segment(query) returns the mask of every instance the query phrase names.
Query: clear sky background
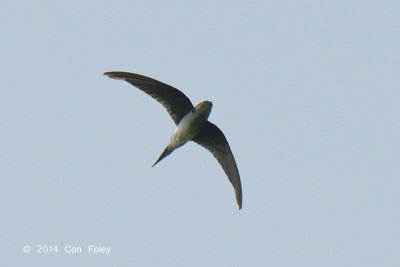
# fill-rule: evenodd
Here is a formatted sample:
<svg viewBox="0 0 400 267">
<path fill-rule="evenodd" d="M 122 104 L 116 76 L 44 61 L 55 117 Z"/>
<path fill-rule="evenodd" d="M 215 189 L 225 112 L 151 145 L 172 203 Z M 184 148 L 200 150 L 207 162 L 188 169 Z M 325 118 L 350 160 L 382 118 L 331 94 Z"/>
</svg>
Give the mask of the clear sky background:
<svg viewBox="0 0 400 267">
<path fill-rule="evenodd" d="M 400 79 L 400 1 L 55 1 L 2 1 L 0 56 L 0 169 L 1 181 L 0 266 L 343 266 L 400 266 L 400 141 Z M 192 142 L 180 148 L 152 169 L 151 166 L 167 144 L 175 126 L 165 109 L 153 99 L 125 82 L 109 79 L 101 73 L 114 70 L 131 71 L 155 78 L 182 90 L 196 104 L 204 100 L 212 100 L 214 105 L 209 119 L 220 127 L 226 135 L 237 161 L 243 185 L 243 209 L 238 211 L 232 187 L 218 163 L 209 152 Z M 88 254 L 88 245 L 111 247 L 111 255 Z M 58 246 L 58 253 L 37 254 L 38 245 Z M 66 245 L 82 247 L 82 254 L 68 254 L 63 251 Z M 33 247 L 29 254 L 22 252 L 25 245 Z"/>
</svg>

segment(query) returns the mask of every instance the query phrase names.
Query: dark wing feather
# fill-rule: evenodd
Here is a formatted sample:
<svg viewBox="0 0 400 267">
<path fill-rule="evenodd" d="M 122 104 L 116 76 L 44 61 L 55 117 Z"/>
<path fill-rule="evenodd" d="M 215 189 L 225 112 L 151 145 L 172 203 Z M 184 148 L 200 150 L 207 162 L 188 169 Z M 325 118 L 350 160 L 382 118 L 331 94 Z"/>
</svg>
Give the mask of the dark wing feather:
<svg viewBox="0 0 400 267">
<path fill-rule="evenodd" d="M 193 141 L 202 146 L 211 152 L 221 165 L 229 180 L 232 184 L 234 188 L 237 202 L 240 210 L 242 206 L 242 191 L 240 178 L 237 166 L 233 155 L 229 145 L 224 135 L 220 129 L 215 125 L 211 122 L 207 121 L 200 132 L 198 134 L 193 140 Z"/>
<path fill-rule="evenodd" d="M 133 73 L 125 72 L 105 72 L 104 75 L 106 75 L 110 78 L 124 80 L 146 93 L 159 102 L 165 107 L 177 126 L 180 121 L 193 107 L 191 102 L 182 92 L 175 88 L 166 84 L 151 78 L 141 75 Z"/>
</svg>

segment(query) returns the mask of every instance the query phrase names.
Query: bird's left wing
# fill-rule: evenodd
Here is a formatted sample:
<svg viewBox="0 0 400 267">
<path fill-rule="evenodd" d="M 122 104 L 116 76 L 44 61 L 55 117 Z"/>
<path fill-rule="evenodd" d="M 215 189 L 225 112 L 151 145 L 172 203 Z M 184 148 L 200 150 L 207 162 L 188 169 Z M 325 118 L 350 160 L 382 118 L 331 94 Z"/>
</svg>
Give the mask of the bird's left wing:
<svg viewBox="0 0 400 267">
<path fill-rule="evenodd" d="M 229 180 L 232 184 L 234 188 L 237 202 L 240 210 L 242 206 L 242 191 L 240 177 L 236 163 L 233 155 L 229 145 L 224 135 L 220 129 L 215 125 L 207 120 L 202 129 L 198 134 L 193 140 L 193 141 L 202 146 L 211 152 L 221 165 Z"/>
<path fill-rule="evenodd" d="M 133 73 L 125 72 L 105 72 L 104 75 L 106 75 L 110 78 L 124 80 L 146 93 L 159 102 L 165 107 L 177 126 L 180 121 L 193 107 L 191 101 L 179 90 L 173 87 L 161 82 L 151 78 L 141 75 Z"/>
</svg>

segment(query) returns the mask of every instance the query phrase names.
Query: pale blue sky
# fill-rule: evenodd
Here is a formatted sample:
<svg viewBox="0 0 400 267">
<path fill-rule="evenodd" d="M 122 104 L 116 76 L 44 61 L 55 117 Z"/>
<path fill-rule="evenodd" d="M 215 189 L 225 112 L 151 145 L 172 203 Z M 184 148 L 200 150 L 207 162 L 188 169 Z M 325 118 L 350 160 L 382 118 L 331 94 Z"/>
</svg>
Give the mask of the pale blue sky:
<svg viewBox="0 0 400 267">
<path fill-rule="evenodd" d="M 398 266 L 400 262 L 400 167 L 399 84 L 400 54 L 399 1 L 216 1 L 69 1 L 64 3 L 51 1 L 2 1 L 1 5 L 0 80 L 0 168 L 1 174 L 0 266 L 356 266 Z M 195 103 L 209 99 L 215 104 L 209 119 L 221 128 L 229 141 L 239 167 L 243 188 L 243 209 L 238 211 L 233 190 L 218 163 L 208 151 L 193 143 L 188 143 L 153 168 L 151 166 L 167 144 L 175 125 L 161 105 L 128 83 L 109 79 L 101 73 L 114 70 L 131 71 L 155 78 L 182 90 Z M 87 254 L 87 245 L 111 246 L 111 255 Z M 38 245 L 58 245 L 59 253 L 40 255 L 35 252 Z M 85 252 L 73 255 L 64 253 L 64 245 L 82 246 Z M 28 244 L 35 250 L 26 255 L 21 248 Z"/>
</svg>

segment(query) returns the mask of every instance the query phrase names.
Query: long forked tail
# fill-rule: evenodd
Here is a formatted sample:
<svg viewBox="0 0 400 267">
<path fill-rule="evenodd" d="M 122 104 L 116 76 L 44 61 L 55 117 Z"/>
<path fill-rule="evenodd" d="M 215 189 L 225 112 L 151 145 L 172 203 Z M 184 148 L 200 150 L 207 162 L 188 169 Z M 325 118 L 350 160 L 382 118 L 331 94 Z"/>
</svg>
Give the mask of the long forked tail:
<svg viewBox="0 0 400 267">
<path fill-rule="evenodd" d="M 158 159 L 152 166 L 153 167 L 164 158 L 170 154 L 173 150 L 170 150 L 168 146 L 167 146 L 162 153 Z"/>
</svg>

